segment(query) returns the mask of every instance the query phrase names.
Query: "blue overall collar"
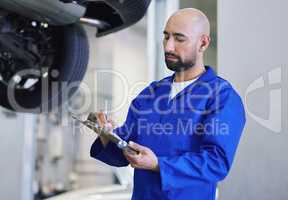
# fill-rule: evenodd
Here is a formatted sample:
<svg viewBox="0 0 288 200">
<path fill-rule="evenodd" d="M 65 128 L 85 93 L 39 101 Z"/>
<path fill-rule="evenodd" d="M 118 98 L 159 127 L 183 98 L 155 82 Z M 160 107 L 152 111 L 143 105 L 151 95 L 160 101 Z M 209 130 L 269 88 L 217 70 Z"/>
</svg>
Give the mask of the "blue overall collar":
<svg viewBox="0 0 288 200">
<path fill-rule="evenodd" d="M 215 72 L 212 68 L 213 67 L 207 66 L 205 66 L 206 71 L 194 82 L 191 85 L 193 85 L 194 83 L 202 81 L 203 82 L 209 82 L 209 81 L 214 79 L 217 76 Z M 159 87 L 160 86 L 165 86 L 163 87 L 167 86 L 171 87 L 171 83 L 172 84 L 175 77 L 175 73 L 172 73 L 174 74 L 165 78 L 159 82 L 158 82 L 157 86 Z M 187 87 L 191 86 L 190 85 L 188 86 Z"/>
<path fill-rule="evenodd" d="M 212 68 L 213 67 L 207 66 L 205 66 L 205 70 L 207 70 L 196 80 L 199 81 L 207 82 L 215 78 L 216 77 L 216 73 L 215 72 Z M 169 77 L 168 78 L 170 83 L 172 84 L 173 81 L 175 77 L 175 73 L 173 73 L 173 75 Z"/>
<path fill-rule="evenodd" d="M 206 83 L 212 80 L 217 76 L 214 70 L 209 66 L 205 66 L 206 71 L 194 82 L 189 85 L 176 95 L 173 99 L 177 99 L 178 97 L 183 95 L 187 93 L 187 92 L 191 92 L 193 89 L 197 87 L 197 85 L 202 85 L 196 83 Z M 165 78 L 158 82 L 155 89 L 157 90 L 156 95 L 157 93 L 157 96 L 165 95 L 163 96 L 162 96 L 164 101 L 163 103 L 165 102 L 169 103 L 170 101 L 169 97 L 171 89 L 171 86 L 173 82 L 175 76 L 175 72 L 172 76 L 169 76 Z M 166 103 L 162 105 L 165 106 Z"/>
</svg>

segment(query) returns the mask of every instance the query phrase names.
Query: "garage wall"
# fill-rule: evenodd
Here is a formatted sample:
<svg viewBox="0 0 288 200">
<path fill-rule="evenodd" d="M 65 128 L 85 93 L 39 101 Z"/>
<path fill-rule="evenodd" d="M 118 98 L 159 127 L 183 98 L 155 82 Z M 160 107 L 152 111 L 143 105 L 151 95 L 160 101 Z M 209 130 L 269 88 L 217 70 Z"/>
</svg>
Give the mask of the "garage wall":
<svg viewBox="0 0 288 200">
<path fill-rule="evenodd" d="M 87 101 L 91 97 L 91 103 L 86 115 L 90 112 L 94 112 L 107 108 L 108 115 L 111 116 L 117 125 L 121 125 L 125 120 L 129 105 L 134 96 L 147 85 L 148 70 L 147 66 L 146 49 L 146 20 L 144 19 L 132 27 L 116 33 L 100 38 L 95 38 L 95 29 L 90 27 L 85 27 L 89 37 L 90 47 L 90 57 L 88 71 L 85 77 L 84 83 L 90 91 L 90 97 L 86 94 Z M 88 130 L 82 130 L 84 133 L 79 135 L 79 150 L 77 154 L 76 171 L 79 177 L 79 188 L 98 187 L 105 185 L 113 184 L 114 179 L 112 173 L 117 173 L 121 175 L 125 174 L 128 180 L 120 180 L 129 183 L 132 179 L 132 174 L 129 168 L 112 169 L 111 167 L 106 165 L 101 162 L 91 158 L 89 152 L 92 144 L 96 137 L 93 133 Z"/>
<path fill-rule="evenodd" d="M 33 170 L 35 162 L 34 159 L 35 154 L 34 154 L 36 146 L 35 144 L 36 138 L 36 132 L 35 125 L 36 119 L 35 115 L 29 114 L 18 114 L 5 110 L 1 108 L 0 111 L 1 128 L 0 153 L 0 173 L 1 177 L 0 184 L 0 199 L 19 200 L 32 199 L 33 195 L 32 192 Z"/>
<path fill-rule="evenodd" d="M 146 48 L 146 34 L 145 30 L 140 30 L 135 28 L 131 28 L 120 32 L 115 35 L 113 54 L 113 68 L 114 72 L 113 81 L 113 115 L 118 124 L 123 123 L 126 118 L 126 114 L 128 110 L 131 101 L 142 89 L 148 85 L 148 72 Z"/>
<path fill-rule="evenodd" d="M 233 199 L 238 200 L 247 200 L 254 199 L 269 200 L 273 199 L 284 200 L 288 199 L 288 192 L 287 188 L 288 182 L 288 156 L 287 158 L 288 147 L 287 143 L 288 139 L 287 128 L 288 124 L 287 117 L 287 68 L 288 60 L 287 53 L 288 41 L 287 37 L 288 33 L 288 28 L 285 21 L 288 17 L 287 9 L 288 5 L 288 1 L 282 0 L 269 1 L 257 0 L 252 1 L 246 0 L 222 0 L 218 2 L 218 73 L 232 82 L 235 87 L 240 93 L 245 103 L 247 115 L 247 122 L 245 130 L 233 168 L 229 176 L 222 184 L 220 188 L 220 200 L 227 200 Z"/>
<path fill-rule="evenodd" d="M 14 200 L 21 199 L 21 183 L 22 175 L 21 171 L 22 167 L 22 156 L 21 152 L 23 148 L 24 135 L 22 131 L 20 131 L 21 123 L 23 128 L 23 124 L 20 120 L 24 118 L 18 116 L 7 119 L 3 113 L 1 113 L 1 123 L 6 125 L 1 127 L 1 140 L 3 141 L 0 146 L 1 161 L 0 162 L 1 177 L 0 186 L 0 199 L 9 199 Z M 18 124 L 19 130 L 14 130 L 10 127 L 15 127 L 15 124 Z M 8 181 L 4 181 L 2 180 L 10 180 Z M 14 172 L 12 175 L 12 170 Z"/>
</svg>

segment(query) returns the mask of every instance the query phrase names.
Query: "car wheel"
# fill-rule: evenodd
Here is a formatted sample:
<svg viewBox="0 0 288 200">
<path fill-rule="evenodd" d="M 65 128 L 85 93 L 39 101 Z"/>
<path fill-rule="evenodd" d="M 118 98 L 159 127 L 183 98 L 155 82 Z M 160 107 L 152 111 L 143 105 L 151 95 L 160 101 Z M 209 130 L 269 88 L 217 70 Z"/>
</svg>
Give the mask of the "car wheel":
<svg viewBox="0 0 288 200">
<path fill-rule="evenodd" d="M 15 16 L 7 16 L 1 19 L 0 26 L 0 105 L 10 110 L 21 112 L 28 112 L 33 113 L 48 112 L 57 108 L 65 102 L 74 94 L 83 78 L 87 68 L 89 56 L 89 50 L 88 39 L 82 26 L 77 24 L 55 27 L 51 27 L 46 24 L 41 23 Z"/>
</svg>

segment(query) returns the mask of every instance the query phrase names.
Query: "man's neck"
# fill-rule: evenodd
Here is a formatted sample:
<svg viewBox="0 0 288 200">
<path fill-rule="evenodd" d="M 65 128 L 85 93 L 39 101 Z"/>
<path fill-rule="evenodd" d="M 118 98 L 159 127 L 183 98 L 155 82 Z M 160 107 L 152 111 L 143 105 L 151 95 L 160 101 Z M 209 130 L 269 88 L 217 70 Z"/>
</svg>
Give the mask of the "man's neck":
<svg viewBox="0 0 288 200">
<path fill-rule="evenodd" d="M 176 72 L 175 75 L 174 82 L 179 82 L 188 81 L 194 79 L 198 77 L 203 73 L 205 72 L 205 66 L 203 65 L 201 66 L 194 66 L 185 71 L 181 72 Z"/>
</svg>

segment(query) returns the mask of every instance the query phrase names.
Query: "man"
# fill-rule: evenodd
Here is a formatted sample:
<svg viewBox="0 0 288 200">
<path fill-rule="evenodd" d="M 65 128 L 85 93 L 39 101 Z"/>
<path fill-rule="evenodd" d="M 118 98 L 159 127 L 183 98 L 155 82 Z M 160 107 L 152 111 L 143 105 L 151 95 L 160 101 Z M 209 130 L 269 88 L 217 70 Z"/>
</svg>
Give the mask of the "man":
<svg viewBox="0 0 288 200">
<path fill-rule="evenodd" d="M 181 10 L 172 15 L 166 24 L 163 41 L 166 65 L 171 70 L 175 72 L 172 76 L 153 82 L 138 95 L 131 103 L 126 120 L 123 126 L 117 128 L 113 131 L 128 142 L 130 147 L 138 151 L 139 155 L 134 155 L 121 151 L 113 144 L 101 137 L 94 142 L 91 149 L 91 156 L 113 166 L 126 166 L 130 164 L 134 169 L 134 177 L 133 200 L 164 200 L 168 199 L 186 200 L 190 199 L 197 200 L 210 200 L 215 199 L 215 193 L 218 181 L 223 180 L 229 172 L 239 140 L 245 124 L 245 114 L 240 97 L 227 81 L 217 76 L 211 67 L 203 65 L 203 56 L 210 43 L 210 26 L 207 18 L 200 10 L 190 8 Z M 104 113 L 97 113 L 97 118 L 101 126 L 107 124 Z"/>
</svg>

